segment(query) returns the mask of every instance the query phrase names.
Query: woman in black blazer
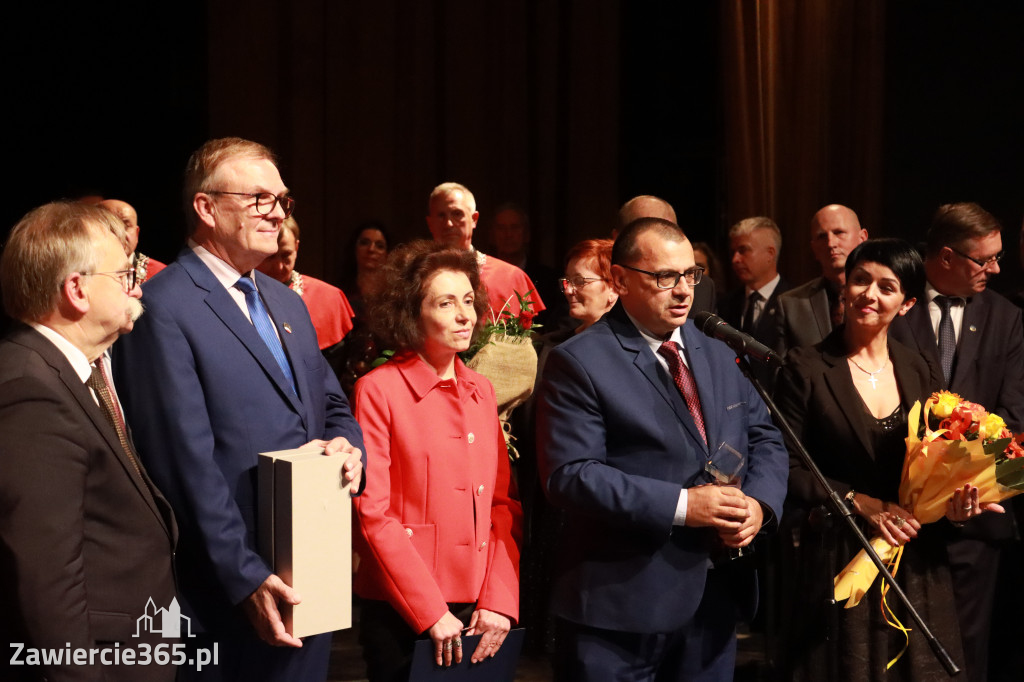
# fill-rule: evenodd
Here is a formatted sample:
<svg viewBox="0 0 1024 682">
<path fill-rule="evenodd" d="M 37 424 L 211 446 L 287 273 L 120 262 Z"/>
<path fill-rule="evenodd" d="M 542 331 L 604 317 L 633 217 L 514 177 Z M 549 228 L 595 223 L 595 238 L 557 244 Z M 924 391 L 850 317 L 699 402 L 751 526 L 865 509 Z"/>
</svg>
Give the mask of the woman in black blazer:
<svg viewBox="0 0 1024 682">
<path fill-rule="evenodd" d="M 851 506 L 866 536 L 880 535 L 893 545 L 907 545 L 896 579 L 956 662 L 962 662 L 944 541 L 949 524 L 942 522 L 925 527 L 897 503 L 907 431 L 907 413 L 916 400 L 924 401 L 941 382 L 941 370 L 914 351 L 888 338 L 889 323 L 907 312 L 923 294 L 925 276 L 919 254 L 903 240 L 877 239 L 860 244 L 847 259 L 844 291 L 845 322 L 818 345 L 793 349 L 787 358 L 774 399 L 836 492 Z M 866 680 L 947 679 L 920 632 L 910 632 L 910 648 L 888 673 L 885 667 L 906 642 L 902 634 L 885 623 L 879 604 L 881 580 L 877 580 L 860 605 L 848 610 L 832 601 L 832 579 L 860 549 L 842 521 L 829 515 L 826 496 L 799 458 L 792 457 L 787 505 L 796 521 L 788 524 L 794 547 L 788 572 L 793 590 L 784 604 L 793 611 L 787 622 L 785 664 L 792 679 Z M 903 624 L 916 629 L 893 595 L 887 600 Z"/>
</svg>

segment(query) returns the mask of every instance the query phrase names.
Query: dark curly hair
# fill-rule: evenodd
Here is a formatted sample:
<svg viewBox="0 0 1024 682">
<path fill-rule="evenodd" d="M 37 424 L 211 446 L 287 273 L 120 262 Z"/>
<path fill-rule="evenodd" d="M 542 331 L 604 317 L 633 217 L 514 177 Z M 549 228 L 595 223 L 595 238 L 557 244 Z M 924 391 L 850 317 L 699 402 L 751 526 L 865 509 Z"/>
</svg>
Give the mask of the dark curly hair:
<svg viewBox="0 0 1024 682">
<path fill-rule="evenodd" d="M 419 319 L 426 288 L 436 273 L 443 270 L 465 273 L 474 289 L 474 306 L 477 316 L 477 330 L 482 325 L 488 304 L 486 290 L 481 281 L 475 253 L 450 247 L 427 240 L 417 240 L 394 249 L 389 255 L 383 269 L 385 287 L 370 305 L 369 323 L 372 331 L 382 340 L 384 346 L 398 351 L 420 349 L 424 341 Z"/>
</svg>

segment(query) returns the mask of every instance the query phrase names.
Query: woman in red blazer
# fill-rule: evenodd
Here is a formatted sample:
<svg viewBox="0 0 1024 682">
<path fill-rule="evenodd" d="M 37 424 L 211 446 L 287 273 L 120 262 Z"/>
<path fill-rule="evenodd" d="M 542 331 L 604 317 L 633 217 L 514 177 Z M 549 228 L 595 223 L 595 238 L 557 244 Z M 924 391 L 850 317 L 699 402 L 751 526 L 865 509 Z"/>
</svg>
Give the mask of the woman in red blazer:
<svg viewBox="0 0 1024 682">
<path fill-rule="evenodd" d="M 365 601 L 361 621 L 361 641 L 371 680 L 406 680 L 415 639 L 429 637 L 434 643 L 437 663 L 447 665 L 462 660 L 460 632 L 483 635 L 471 658 L 474 663 L 496 654 L 518 614 L 518 571 L 522 512 L 514 491 L 493 388 L 483 376 L 465 367 L 456 354 L 468 348 L 486 302 L 473 253 L 420 241 L 394 251 L 385 268 L 385 289 L 374 303 L 369 320 L 387 347 L 398 349 L 393 359 L 357 381 L 354 397 L 355 414 L 363 429 L 367 458 L 365 492 L 354 500 L 360 529 L 355 544 L 360 559 L 354 589 Z"/>
</svg>

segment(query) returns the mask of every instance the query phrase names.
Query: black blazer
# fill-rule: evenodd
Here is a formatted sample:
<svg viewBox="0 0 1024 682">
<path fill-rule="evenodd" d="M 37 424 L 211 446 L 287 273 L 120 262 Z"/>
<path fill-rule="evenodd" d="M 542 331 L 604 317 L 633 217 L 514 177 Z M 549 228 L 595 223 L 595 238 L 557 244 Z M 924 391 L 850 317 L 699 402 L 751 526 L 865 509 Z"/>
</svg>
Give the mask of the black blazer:
<svg viewBox="0 0 1024 682">
<path fill-rule="evenodd" d="M 1003 417 L 1013 432 L 1024 431 L 1024 334 L 1022 330 L 1021 311 L 1000 294 L 987 290 L 972 297 L 966 304 L 951 381 L 948 388 L 966 399 L 979 404 Z M 939 367 L 937 344 L 926 302 L 921 300 L 905 316 L 894 321 L 890 329 L 890 339 L 895 339 L 915 349 Z M 1013 514 L 990 514 L 970 520 L 963 532 L 963 536 L 993 541 L 1014 538 Z M 939 384 L 945 387 L 940 369 Z"/>
<path fill-rule="evenodd" d="M 879 475 L 880 469 L 890 473 L 891 459 L 881 464 L 867 435 L 871 418 L 854 386 L 846 358 L 841 326 L 815 346 L 792 349 L 780 375 L 775 400 L 781 411 L 831 484 L 841 496 L 853 489 L 883 500 L 895 501 L 899 482 L 899 466 L 894 477 Z M 941 383 L 941 369 L 913 350 L 890 339 L 890 351 L 903 406 L 908 410 L 916 400 L 924 401 Z M 811 507 L 826 502 L 827 497 L 804 464 L 794 454 L 790 461 L 789 493 L 791 500 L 800 506 Z"/>
<path fill-rule="evenodd" d="M 811 346 L 823 340 L 832 330 L 831 314 L 826 287 L 826 280 L 822 277 L 817 277 L 786 292 L 778 301 L 779 307 L 777 318 L 777 344 L 774 348 L 784 358 L 789 349 L 801 346 Z"/>
<path fill-rule="evenodd" d="M 87 388 L 61 351 L 34 328 L 18 324 L 0 345 L 0 601 L 5 605 L 0 634 L 34 648 L 91 648 L 103 644 L 137 649 L 140 641 L 153 645 L 176 641 L 142 630 L 138 640 L 133 636 L 151 598 L 156 609 L 168 608 L 176 595 L 172 566 L 176 529 L 170 507 L 144 471 L 126 456 L 113 427 L 109 424 Z M 53 679 L 171 680 L 175 674 L 173 666 L 154 668 L 79 666 L 30 667 L 5 672 L 6 656 L 0 666 L 0 678 L 44 674 Z"/>
<path fill-rule="evenodd" d="M 751 333 L 753 337 L 770 348 L 775 349 L 779 347 L 781 337 L 779 296 L 785 292 L 791 290 L 791 286 L 785 278 L 781 278 L 765 305 L 763 311 Z M 723 299 L 720 306 L 721 317 L 729 324 L 738 329 L 741 325 L 747 291 L 742 287 Z M 777 370 L 752 359 L 751 363 L 755 375 L 765 388 L 771 393 L 775 383 Z"/>
</svg>

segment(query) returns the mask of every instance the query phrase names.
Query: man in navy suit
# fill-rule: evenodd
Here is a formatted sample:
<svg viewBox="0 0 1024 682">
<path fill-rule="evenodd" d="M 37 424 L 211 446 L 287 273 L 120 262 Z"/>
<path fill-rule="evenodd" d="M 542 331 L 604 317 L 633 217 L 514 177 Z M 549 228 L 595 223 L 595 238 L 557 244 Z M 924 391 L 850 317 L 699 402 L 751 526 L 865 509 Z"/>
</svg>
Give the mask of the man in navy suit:
<svg viewBox="0 0 1024 682">
<path fill-rule="evenodd" d="M 930 357 L 943 369 L 946 388 L 1002 416 L 1014 433 L 1024 430 L 1024 343 L 1020 311 L 1004 297 L 988 289 L 989 280 L 1000 272 L 999 261 L 1003 253 L 1000 224 L 995 217 L 974 202 L 942 205 L 933 218 L 926 240 L 925 269 L 927 279 L 924 301 L 891 325 L 890 336 Z M 968 679 L 973 682 L 1000 678 L 989 665 L 989 647 L 994 616 L 1001 617 L 1005 609 L 995 609 L 997 579 L 1004 547 L 1020 541 L 1015 529 L 1013 514 L 984 514 L 971 520 L 963 528 L 955 530 L 948 547 Z M 1009 630 L 1013 623 L 997 624 L 995 634 Z M 1009 574 L 1014 581 L 1019 580 L 1019 568 L 1014 567 Z M 1014 648 L 1002 647 L 999 654 L 1006 658 Z M 948 345 L 941 343 L 945 331 Z"/>
<path fill-rule="evenodd" d="M 744 562 L 712 561 L 748 544 L 764 528 L 774 525 L 780 514 L 787 483 L 788 455 L 763 403 L 735 364 L 735 355 L 723 343 L 707 338 L 686 322 L 694 285 L 700 277 L 689 241 L 675 223 L 654 217 L 633 221 L 615 240 L 611 273 L 620 301 L 600 322 L 551 351 L 539 386 L 538 441 L 542 481 L 551 501 L 566 513 L 552 607 L 564 628 L 556 658 L 557 677 L 567 680 L 731 679 L 735 657 L 735 624 L 739 613 L 751 615 L 757 603 L 755 574 Z M 730 459 L 726 444 L 746 458 L 738 488 L 710 485 L 707 463 L 728 471 Z"/>
<path fill-rule="evenodd" d="M 325 445 L 327 453 L 345 456 L 345 477 L 357 490 L 362 483 L 362 435 L 335 377 L 320 352 L 308 312 L 299 297 L 282 284 L 253 269 L 276 250 L 281 223 L 295 204 L 280 176 L 272 152 L 261 145 L 234 137 L 210 141 L 193 154 L 186 169 L 185 196 L 191 231 L 188 245 L 173 263 L 146 284 L 147 314 L 131 343 L 119 345 L 115 353 L 116 381 L 142 457 L 182 521 L 177 563 L 184 610 L 202 632 L 194 646 L 219 646 L 220 662 L 195 675 L 204 679 L 325 680 L 331 635 L 296 640 L 285 632 L 278 604 L 299 602 L 300 597 L 273 572 L 256 550 L 256 467 L 259 452 L 296 448 L 313 441 Z"/>
</svg>

